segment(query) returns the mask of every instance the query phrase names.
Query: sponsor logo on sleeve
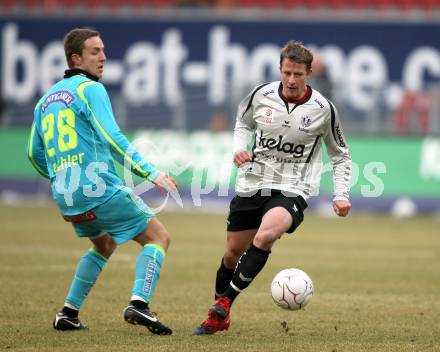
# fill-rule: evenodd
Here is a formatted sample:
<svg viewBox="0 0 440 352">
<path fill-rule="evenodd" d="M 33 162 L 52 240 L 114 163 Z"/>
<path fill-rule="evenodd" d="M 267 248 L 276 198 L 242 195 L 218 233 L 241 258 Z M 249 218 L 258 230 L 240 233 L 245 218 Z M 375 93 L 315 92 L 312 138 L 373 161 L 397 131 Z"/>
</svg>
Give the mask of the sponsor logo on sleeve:
<svg viewBox="0 0 440 352">
<path fill-rule="evenodd" d="M 265 97 L 269 95 L 269 94 L 273 94 L 274 92 L 273 88 L 272 90 L 267 91 L 263 93 L 264 98 Z"/>
<path fill-rule="evenodd" d="M 337 142 L 339 146 L 345 148 L 346 146 L 346 145 L 343 138 L 342 131 L 340 125 L 337 125 L 335 128 Z"/>
<path fill-rule="evenodd" d="M 314 102 L 318 104 L 321 109 L 325 108 L 324 107 L 323 103 L 317 99 L 314 99 Z"/>
</svg>

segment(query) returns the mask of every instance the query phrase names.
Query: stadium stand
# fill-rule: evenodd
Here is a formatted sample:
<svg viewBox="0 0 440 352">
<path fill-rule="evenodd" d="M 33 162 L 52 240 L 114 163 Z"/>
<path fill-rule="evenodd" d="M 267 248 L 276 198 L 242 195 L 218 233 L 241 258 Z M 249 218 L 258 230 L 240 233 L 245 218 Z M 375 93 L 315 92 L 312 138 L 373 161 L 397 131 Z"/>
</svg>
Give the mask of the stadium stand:
<svg viewBox="0 0 440 352">
<path fill-rule="evenodd" d="M 163 8 L 186 7 L 211 7 L 234 8 L 261 8 L 272 9 L 281 8 L 290 9 L 295 8 L 318 9 L 322 8 L 341 9 L 363 9 L 382 10 L 386 9 L 403 10 L 417 10 L 430 11 L 440 9 L 440 0 L 283 0 L 197 0 L 91 0 L 87 1 L 79 0 L 2 0 L 0 3 L 0 8 L 7 9 L 19 8 L 23 9 L 42 8 L 49 10 L 57 7 L 64 8 L 69 8 L 85 6 L 92 7 L 107 7 L 117 10 L 123 8 Z"/>
</svg>

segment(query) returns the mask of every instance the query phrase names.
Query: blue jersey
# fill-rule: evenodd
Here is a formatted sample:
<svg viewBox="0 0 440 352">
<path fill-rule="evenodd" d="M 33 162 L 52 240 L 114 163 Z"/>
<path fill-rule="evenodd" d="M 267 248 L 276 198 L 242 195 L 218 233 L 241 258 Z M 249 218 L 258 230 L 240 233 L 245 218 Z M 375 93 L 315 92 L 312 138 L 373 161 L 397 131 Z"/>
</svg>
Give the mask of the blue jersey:
<svg viewBox="0 0 440 352">
<path fill-rule="evenodd" d="M 34 119 L 28 145 L 28 156 L 33 165 L 39 173 L 50 180 L 53 196 L 63 215 L 79 214 L 94 208 L 110 199 L 124 184 L 116 172 L 113 159 L 129 167 L 135 174 L 153 181 L 160 173 L 138 153 L 121 132 L 114 117 L 109 97 L 103 85 L 81 74 L 77 74 L 62 80 L 52 86 L 36 105 L 34 113 Z"/>
</svg>

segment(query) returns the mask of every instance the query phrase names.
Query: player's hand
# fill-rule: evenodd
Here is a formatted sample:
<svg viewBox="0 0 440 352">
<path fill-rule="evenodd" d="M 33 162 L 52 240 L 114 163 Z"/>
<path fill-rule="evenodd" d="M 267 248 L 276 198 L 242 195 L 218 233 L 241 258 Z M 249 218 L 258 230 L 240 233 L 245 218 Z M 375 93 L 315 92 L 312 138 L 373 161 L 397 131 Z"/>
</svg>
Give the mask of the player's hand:
<svg viewBox="0 0 440 352">
<path fill-rule="evenodd" d="M 240 149 L 234 153 L 233 160 L 234 164 L 238 167 L 239 167 L 245 163 L 250 161 L 252 160 L 252 156 L 248 151 Z"/>
<path fill-rule="evenodd" d="M 161 194 L 163 194 L 167 192 L 177 192 L 177 183 L 173 178 L 166 174 L 162 172 L 160 172 L 158 176 L 153 182 L 158 188 Z"/>
<path fill-rule="evenodd" d="M 335 212 L 338 216 L 343 217 L 347 216 L 351 208 L 351 203 L 347 200 L 334 200 L 333 203 L 333 208 Z"/>
</svg>

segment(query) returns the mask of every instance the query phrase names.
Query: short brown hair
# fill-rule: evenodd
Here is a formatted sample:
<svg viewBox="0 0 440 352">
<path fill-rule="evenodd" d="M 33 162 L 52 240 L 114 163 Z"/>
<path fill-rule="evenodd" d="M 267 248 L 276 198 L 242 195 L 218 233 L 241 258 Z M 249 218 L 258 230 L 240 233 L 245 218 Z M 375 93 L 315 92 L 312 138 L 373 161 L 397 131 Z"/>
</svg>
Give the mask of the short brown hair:
<svg viewBox="0 0 440 352">
<path fill-rule="evenodd" d="M 285 57 L 291 61 L 301 64 L 305 64 L 307 70 L 310 70 L 313 59 L 313 55 L 310 50 L 305 47 L 302 42 L 298 41 L 290 40 L 292 41 L 287 42 L 280 52 L 280 67 Z"/>
<path fill-rule="evenodd" d="M 68 32 L 64 38 L 64 49 L 67 62 L 69 68 L 73 68 L 72 54 L 82 55 L 82 51 L 84 47 L 84 42 L 91 37 L 100 36 L 99 32 L 91 29 L 83 28 L 75 28 Z"/>
</svg>

